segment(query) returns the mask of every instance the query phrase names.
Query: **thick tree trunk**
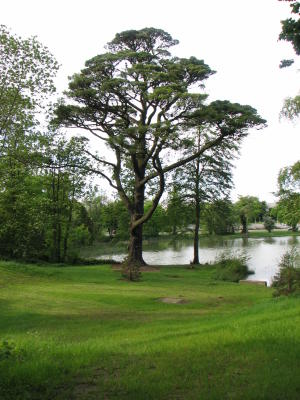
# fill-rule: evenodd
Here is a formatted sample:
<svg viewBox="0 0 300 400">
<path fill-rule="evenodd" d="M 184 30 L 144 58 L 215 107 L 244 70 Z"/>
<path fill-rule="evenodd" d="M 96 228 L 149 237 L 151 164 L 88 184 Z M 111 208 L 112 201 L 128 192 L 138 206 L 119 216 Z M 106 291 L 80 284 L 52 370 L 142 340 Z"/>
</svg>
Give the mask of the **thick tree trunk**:
<svg viewBox="0 0 300 400">
<path fill-rule="evenodd" d="M 136 221 L 137 221 L 143 216 L 144 212 L 144 193 L 145 189 L 144 186 L 138 186 L 138 178 L 136 178 L 136 183 L 135 189 L 133 209 L 131 213 L 130 232 L 130 238 L 128 250 L 128 256 L 123 266 L 123 276 L 132 281 L 138 280 L 140 276 L 140 267 L 146 264 L 143 258 L 142 254 L 143 232 L 143 224 L 136 225 Z"/>
<path fill-rule="evenodd" d="M 142 234 L 143 230 L 143 225 L 138 225 L 138 226 L 130 231 L 130 238 L 129 249 L 128 260 L 134 263 L 141 265 L 146 265 L 145 261 L 143 260 L 142 251 L 142 242 L 143 238 Z"/>
</svg>

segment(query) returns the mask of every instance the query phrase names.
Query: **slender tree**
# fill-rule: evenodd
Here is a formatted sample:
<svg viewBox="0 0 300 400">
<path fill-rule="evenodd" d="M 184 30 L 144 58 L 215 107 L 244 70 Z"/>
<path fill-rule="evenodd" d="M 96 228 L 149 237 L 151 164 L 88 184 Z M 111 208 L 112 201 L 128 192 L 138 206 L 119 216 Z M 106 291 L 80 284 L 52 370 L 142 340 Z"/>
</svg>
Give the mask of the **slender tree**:
<svg viewBox="0 0 300 400">
<path fill-rule="evenodd" d="M 86 166 L 88 162 L 84 152 L 85 141 L 80 138 L 73 138 L 68 140 L 63 136 L 59 134 L 54 135 L 50 134 L 48 138 L 48 142 L 43 154 L 43 166 L 45 177 L 45 185 L 47 197 L 48 215 L 48 224 L 48 243 L 50 250 L 50 260 L 57 262 L 65 262 L 68 256 L 70 238 L 75 208 L 79 199 L 83 196 L 85 184 L 86 174 L 80 166 Z"/>
<path fill-rule="evenodd" d="M 168 49 L 179 42 L 161 29 L 147 28 L 138 31 L 133 30 L 120 33 L 108 44 L 106 53 L 97 56 L 86 62 L 86 68 L 72 77 L 66 95 L 70 99 L 69 104 L 63 102 L 56 109 L 56 122 L 68 127 L 74 127 L 84 129 L 106 144 L 114 155 L 109 159 L 90 151 L 90 155 L 95 161 L 94 171 L 107 180 L 111 186 L 117 190 L 130 215 L 130 239 L 128 259 L 124 269 L 124 274 L 133 280 L 139 275 L 139 267 L 145 264 L 142 254 L 142 226 L 153 214 L 164 191 L 166 173 L 195 159 L 210 148 L 218 145 L 224 141 L 237 142 L 246 135 L 250 127 L 261 127 L 265 122 L 251 106 L 243 106 L 225 101 L 217 101 L 204 105 L 207 95 L 195 92 L 196 88 L 203 87 L 203 82 L 214 73 L 205 62 L 194 57 L 186 58 L 172 57 Z M 210 127 L 213 133 L 198 151 L 182 158 L 179 151 L 187 132 L 198 125 Z M 144 205 L 146 188 L 152 180 L 156 185 L 156 193 L 152 195 L 152 206 L 145 212 Z M 134 183 L 133 191 L 126 191 L 124 183 L 124 171 L 129 171 L 131 179 Z"/>
<path fill-rule="evenodd" d="M 213 147 L 183 167 L 178 168 L 175 172 L 174 176 L 182 193 L 181 198 L 188 199 L 190 205 L 194 210 L 193 225 L 194 223 L 194 256 L 191 265 L 199 264 L 199 235 L 201 208 L 205 202 L 213 202 L 217 200 L 226 199 L 233 185 L 232 180 L 232 166 L 231 162 L 235 157 L 238 149 L 235 143 L 229 144 L 223 141 L 218 147 Z M 208 141 L 210 133 L 197 129 L 194 134 L 187 143 L 185 154 L 198 152 L 202 148 L 202 143 Z"/>
</svg>

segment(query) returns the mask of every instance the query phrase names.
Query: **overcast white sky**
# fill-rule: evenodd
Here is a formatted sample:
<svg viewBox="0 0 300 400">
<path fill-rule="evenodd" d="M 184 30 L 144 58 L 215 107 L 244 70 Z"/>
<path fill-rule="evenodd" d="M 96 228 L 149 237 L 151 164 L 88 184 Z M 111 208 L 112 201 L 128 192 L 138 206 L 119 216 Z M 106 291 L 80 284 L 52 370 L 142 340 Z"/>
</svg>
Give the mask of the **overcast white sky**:
<svg viewBox="0 0 300 400">
<path fill-rule="evenodd" d="M 291 45 L 277 40 L 280 29 L 280 21 L 290 16 L 288 3 L 275 0 L 150 0 L 112 0 L 108 1 L 94 0 L 1 0 L 1 23 L 8 26 L 12 32 L 24 37 L 34 35 L 53 53 L 61 65 L 57 81 L 58 90 L 67 89 L 67 77 L 80 70 L 86 60 L 104 51 L 103 46 L 114 37 L 115 33 L 130 29 L 139 29 L 150 26 L 163 29 L 180 41 L 179 45 L 173 48 L 173 53 L 179 56 L 195 56 L 203 60 L 218 72 L 206 82 L 206 91 L 212 99 L 226 99 L 255 107 L 263 118 L 268 119 L 268 128 L 250 133 L 243 144 L 240 158 L 237 162 L 234 176 L 235 188 L 232 196 L 234 200 L 240 195 L 253 195 L 270 202 L 274 201 L 273 193 L 276 189 L 276 181 L 279 169 L 300 159 L 300 123 L 279 122 L 278 116 L 284 97 L 296 95 L 300 89 L 299 80 L 299 73 L 296 66 L 280 70 L 278 66 L 282 58 L 295 58 Z"/>
</svg>

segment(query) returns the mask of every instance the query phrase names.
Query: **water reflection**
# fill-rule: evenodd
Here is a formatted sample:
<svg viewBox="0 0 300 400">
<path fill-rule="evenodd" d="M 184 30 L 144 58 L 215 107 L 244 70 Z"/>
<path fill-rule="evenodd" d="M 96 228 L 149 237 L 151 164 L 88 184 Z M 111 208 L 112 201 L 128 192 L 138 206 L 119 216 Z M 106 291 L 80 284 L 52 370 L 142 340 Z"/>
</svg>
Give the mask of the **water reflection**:
<svg viewBox="0 0 300 400">
<path fill-rule="evenodd" d="M 264 238 L 264 242 L 268 244 L 272 244 L 275 243 L 275 239 L 272 237 L 266 237 L 268 238 Z"/>
<path fill-rule="evenodd" d="M 255 273 L 248 278 L 252 280 L 265 280 L 270 284 L 273 277 L 278 270 L 278 266 L 281 256 L 292 246 L 296 246 L 300 251 L 300 242 L 297 236 L 292 237 L 244 238 L 233 239 L 219 238 L 201 238 L 199 245 L 199 258 L 201 263 L 212 262 L 219 255 L 226 250 L 239 250 L 246 251 L 249 257 L 249 266 Z M 193 242 L 190 240 L 166 240 L 161 239 L 153 241 L 145 241 L 144 248 L 144 258 L 147 263 L 158 265 L 178 265 L 187 264 L 193 259 Z M 113 258 L 117 260 L 122 260 L 126 255 L 124 250 L 119 254 L 103 254 L 99 253 L 99 258 Z"/>
</svg>

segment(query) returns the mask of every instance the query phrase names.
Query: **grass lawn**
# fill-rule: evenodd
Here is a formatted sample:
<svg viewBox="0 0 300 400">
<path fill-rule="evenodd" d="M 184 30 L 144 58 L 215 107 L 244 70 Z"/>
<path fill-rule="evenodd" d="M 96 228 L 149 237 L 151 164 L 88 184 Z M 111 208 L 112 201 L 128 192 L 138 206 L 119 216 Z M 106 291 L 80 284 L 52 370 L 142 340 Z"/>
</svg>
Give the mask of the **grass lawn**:
<svg viewBox="0 0 300 400">
<path fill-rule="evenodd" d="M 120 273 L 106 266 L 71 267 L 39 266 L 0 262 L 0 400 L 134 399 L 138 400 L 177 399 L 269 399 L 275 400 L 300 399 L 300 298 L 272 298 L 272 289 L 260 286 L 229 283 L 214 281 L 214 267 L 207 267 L 196 270 L 163 267 L 160 271 L 144 273 L 140 283 L 129 283 L 120 279 Z M 157 299 L 165 297 L 180 298 L 187 301 L 180 304 L 166 304 Z"/>
</svg>

